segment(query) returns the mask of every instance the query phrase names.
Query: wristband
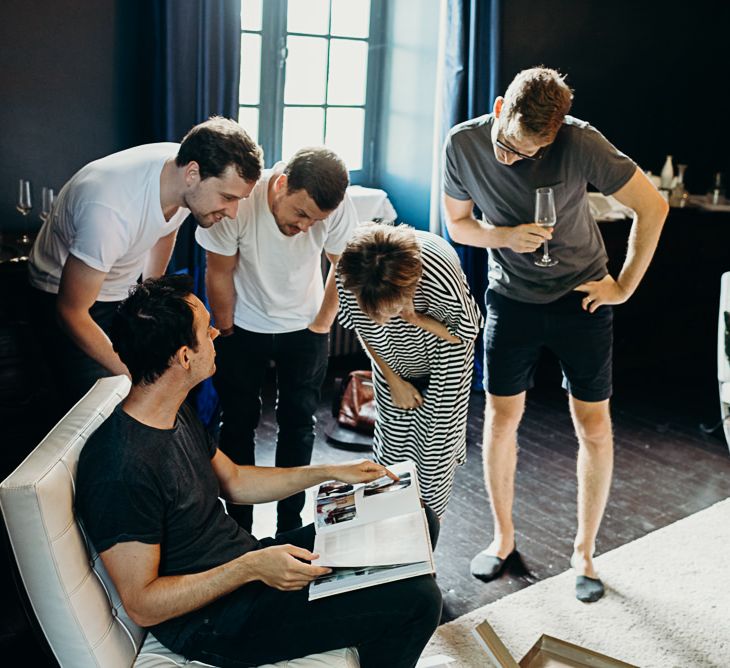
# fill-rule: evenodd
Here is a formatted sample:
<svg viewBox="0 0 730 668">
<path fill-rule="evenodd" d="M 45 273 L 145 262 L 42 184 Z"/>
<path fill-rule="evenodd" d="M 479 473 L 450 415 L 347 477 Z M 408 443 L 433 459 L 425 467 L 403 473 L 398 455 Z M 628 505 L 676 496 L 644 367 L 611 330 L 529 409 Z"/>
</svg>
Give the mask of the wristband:
<svg viewBox="0 0 730 668">
<path fill-rule="evenodd" d="M 219 329 L 219 336 L 224 338 L 232 335 L 234 332 L 235 327 L 233 325 L 231 326 L 223 329 Z"/>
</svg>

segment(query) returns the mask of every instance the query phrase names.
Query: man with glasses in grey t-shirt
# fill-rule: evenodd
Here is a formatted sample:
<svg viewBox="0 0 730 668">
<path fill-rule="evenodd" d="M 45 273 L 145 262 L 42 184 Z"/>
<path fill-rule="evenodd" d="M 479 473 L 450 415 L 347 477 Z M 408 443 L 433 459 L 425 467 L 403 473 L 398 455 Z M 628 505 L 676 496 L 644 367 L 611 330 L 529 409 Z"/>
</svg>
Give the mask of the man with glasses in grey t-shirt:
<svg viewBox="0 0 730 668">
<path fill-rule="evenodd" d="M 609 406 L 612 389 L 612 305 L 624 303 L 637 288 L 653 256 L 669 207 L 640 169 L 589 124 L 568 115 L 573 95 L 560 73 L 541 66 L 519 72 L 503 96 L 496 98 L 492 113 L 453 127 L 446 141 L 444 155 L 444 202 L 448 231 L 455 242 L 489 249 L 489 280 L 485 334 L 485 388 L 487 396 L 483 453 L 485 476 L 494 522 L 494 540 L 471 561 L 472 575 L 487 582 L 499 577 L 516 553 L 512 510 L 517 450 L 517 431 L 542 348 L 549 348 L 560 360 L 578 443 L 578 526 L 571 563 L 577 575 L 575 596 L 586 603 L 600 599 L 605 590 L 592 565 L 596 537 L 608 496 L 612 473 L 613 443 Z M 616 279 L 608 273 L 605 249 L 597 225 L 590 214 L 587 193 L 588 183 L 635 211 L 625 263 Z M 558 223 L 551 229 L 534 223 L 535 189 L 552 187 Z M 551 266 L 535 265 L 546 239 L 550 255 L 559 262 Z M 475 205 L 483 213 L 481 222 L 474 215 Z"/>
</svg>

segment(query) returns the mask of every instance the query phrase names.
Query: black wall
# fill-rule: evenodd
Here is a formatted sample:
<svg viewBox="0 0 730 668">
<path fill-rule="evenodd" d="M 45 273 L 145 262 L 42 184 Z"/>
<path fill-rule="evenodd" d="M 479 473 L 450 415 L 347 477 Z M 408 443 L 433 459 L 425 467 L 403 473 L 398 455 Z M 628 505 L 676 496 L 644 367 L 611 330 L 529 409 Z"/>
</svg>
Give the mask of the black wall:
<svg viewBox="0 0 730 668">
<path fill-rule="evenodd" d="M 42 186 L 51 186 L 58 190 L 77 169 L 91 160 L 132 145 L 149 141 L 148 109 L 150 88 L 149 45 L 141 37 L 147 33 L 142 12 L 146 11 L 143 0 L 1 0 L 0 5 L 0 97 L 0 232 L 21 227 L 21 217 L 15 210 L 18 178 L 29 178 L 33 187 L 34 207 L 29 223 L 38 228 Z"/>
<path fill-rule="evenodd" d="M 676 163 L 687 163 L 686 183 L 693 194 L 708 191 L 715 171 L 730 171 L 730 140 L 727 99 L 730 80 L 730 3 L 699 0 L 684 3 L 637 0 L 613 0 L 607 3 L 594 0 L 504 0 L 502 15 L 502 57 L 500 83 L 503 89 L 522 68 L 543 64 L 567 72 L 569 85 L 576 91 L 572 114 L 589 121 L 644 168 L 658 174 L 667 154 L 672 154 Z"/>
</svg>

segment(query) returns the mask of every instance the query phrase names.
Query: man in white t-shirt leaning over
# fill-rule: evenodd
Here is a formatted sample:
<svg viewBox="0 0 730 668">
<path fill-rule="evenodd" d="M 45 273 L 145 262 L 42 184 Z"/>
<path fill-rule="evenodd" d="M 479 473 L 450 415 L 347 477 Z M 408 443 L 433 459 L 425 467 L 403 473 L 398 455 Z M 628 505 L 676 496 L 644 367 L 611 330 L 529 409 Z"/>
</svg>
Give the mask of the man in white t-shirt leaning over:
<svg viewBox="0 0 730 668">
<path fill-rule="evenodd" d="M 207 293 L 216 324 L 221 333 L 216 342 L 217 371 L 213 381 L 220 398 L 222 414 L 219 448 L 239 465 L 254 465 L 255 430 L 260 416 L 262 387 L 270 360 L 276 364 L 277 392 L 276 413 L 278 428 L 276 467 L 309 465 L 313 448 L 315 416 L 328 361 L 328 333 L 339 308 L 333 270 L 358 221 L 356 211 L 346 192 L 349 180 L 346 166 L 336 154 L 322 146 L 299 150 L 287 164 L 280 163 L 265 171 L 248 199 L 241 203 L 236 220 L 227 220 L 211 229 L 197 229 L 195 238 L 207 250 Z M 301 493 L 279 502 L 277 509 L 277 533 L 300 527 L 305 494 Z M 228 512 L 250 533 L 252 525 L 252 506 L 232 506 Z M 324 287 L 322 278 L 321 256 L 323 249 L 332 265 Z"/>
<path fill-rule="evenodd" d="M 140 277 L 158 277 L 164 273 L 172 253 L 178 229 L 191 212 L 201 227 L 209 227 L 225 217 L 235 217 L 239 201 L 249 195 L 261 173 L 262 150 L 235 121 L 216 117 L 194 126 L 180 143 L 157 143 L 138 146 L 92 161 L 76 173 L 61 190 L 48 220 L 43 224 L 29 257 L 29 276 L 33 305 L 31 309 L 59 390 L 59 413 L 64 412 L 102 376 L 128 373 L 105 334 L 117 307 Z"/>
</svg>

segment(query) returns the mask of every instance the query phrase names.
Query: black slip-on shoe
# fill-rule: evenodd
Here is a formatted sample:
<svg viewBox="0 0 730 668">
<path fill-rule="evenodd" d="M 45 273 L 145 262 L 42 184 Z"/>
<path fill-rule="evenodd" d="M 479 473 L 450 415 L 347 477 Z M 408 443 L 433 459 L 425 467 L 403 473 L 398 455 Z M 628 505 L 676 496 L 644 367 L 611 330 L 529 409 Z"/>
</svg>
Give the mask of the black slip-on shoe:
<svg viewBox="0 0 730 668">
<path fill-rule="evenodd" d="M 576 597 L 580 602 L 589 603 L 595 602 L 602 598 L 605 592 L 604 586 L 602 582 L 599 578 L 593 578 L 583 575 L 576 576 L 576 586 L 575 584 Z"/>
<path fill-rule="evenodd" d="M 484 582 L 489 582 L 496 579 L 502 575 L 509 563 L 518 556 L 516 548 L 503 559 L 494 555 L 489 555 L 484 552 L 478 553 L 472 560 L 470 564 L 470 571 L 472 576 Z"/>
</svg>

